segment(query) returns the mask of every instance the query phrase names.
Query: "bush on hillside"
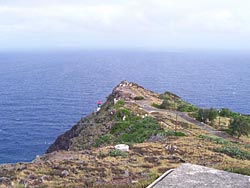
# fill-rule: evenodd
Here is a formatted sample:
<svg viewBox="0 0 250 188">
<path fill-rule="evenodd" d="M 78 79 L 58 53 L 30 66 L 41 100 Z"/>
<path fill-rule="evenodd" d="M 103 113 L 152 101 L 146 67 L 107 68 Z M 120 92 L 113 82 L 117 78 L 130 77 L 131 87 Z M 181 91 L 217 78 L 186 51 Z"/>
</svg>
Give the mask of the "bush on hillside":
<svg viewBox="0 0 250 188">
<path fill-rule="evenodd" d="M 155 135 L 159 133 L 164 132 L 155 119 L 151 117 L 147 117 L 143 119 L 134 119 L 131 121 L 121 121 L 116 124 L 111 130 L 111 134 L 114 134 L 116 137 L 115 142 L 118 143 L 125 143 L 129 144 L 136 143 L 141 143 L 147 140 L 153 135 Z"/>
<path fill-rule="evenodd" d="M 142 96 L 138 96 L 134 97 L 134 100 L 143 100 L 145 98 Z"/>
<path fill-rule="evenodd" d="M 118 109 L 124 106 L 125 105 L 125 101 L 123 100 L 119 100 L 119 102 L 118 100 L 114 106 L 114 108 Z"/>
<path fill-rule="evenodd" d="M 246 117 L 242 116 L 238 116 L 240 117 L 237 117 L 231 120 L 229 127 L 229 131 L 231 135 L 236 136 L 238 138 L 239 138 L 244 135 L 244 136 L 248 136 L 250 133 L 250 119 Z"/>
<path fill-rule="evenodd" d="M 201 109 L 203 108 L 199 109 L 197 115 L 196 119 L 199 121 L 206 123 L 209 121 L 213 121 L 218 116 L 218 112 L 217 110 L 212 108 L 208 109 Z"/>
<path fill-rule="evenodd" d="M 237 147 L 233 146 L 225 146 L 227 147 L 217 148 L 214 150 L 217 152 L 223 153 L 230 156 L 234 158 L 242 159 L 246 159 L 249 160 L 250 158 L 250 152 L 248 152 L 244 151 Z"/>
<path fill-rule="evenodd" d="M 175 104 L 174 103 L 169 101 L 170 100 L 163 100 L 162 104 L 159 106 L 161 109 L 175 109 Z"/>
<path fill-rule="evenodd" d="M 177 108 L 178 111 L 185 112 L 193 112 L 198 111 L 198 108 L 196 106 L 186 103 L 182 103 L 184 104 L 180 104 Z"/>
<path fill-rule="evenodd" d="M 219 111 L 219 115 L 223 117 L 231 117 L 233 112 L 227 108 L 223 108 Z"/>
<path fill-rule="evenodd" d="M 127 157 L 127 153 L 123 151 L 115 149 L 113 151 L 112 149 L 109 153 L 109 156 L 116 157 L 116 156 L 120 156 L 124 158 Z"/>
</svg>

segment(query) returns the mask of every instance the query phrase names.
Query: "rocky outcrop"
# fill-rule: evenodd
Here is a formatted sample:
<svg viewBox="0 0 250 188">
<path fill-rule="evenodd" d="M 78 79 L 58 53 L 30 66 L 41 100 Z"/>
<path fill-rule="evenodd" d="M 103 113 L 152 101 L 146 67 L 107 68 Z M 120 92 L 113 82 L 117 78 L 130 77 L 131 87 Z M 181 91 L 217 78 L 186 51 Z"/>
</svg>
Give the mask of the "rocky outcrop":
<svg viewBox="0 0 250 188">
<path fill-rule="evenodd" d="M 50 153 L 54 151 L 63 150 L 69 150 L 70 146 L 71 146 L 72 142 L 71 140 L 76 137 L 79 136 L 80 133 L 82 128 L 85 126 L 91 126 L 88 119 L 92 117 L 94 115 L 91 115 L 81 120 L 74 126 L 69 130 L 64 133 L 65 134 L 60 135 L 52 145 L 48 148 L 47 153 Z"/>
</svg>

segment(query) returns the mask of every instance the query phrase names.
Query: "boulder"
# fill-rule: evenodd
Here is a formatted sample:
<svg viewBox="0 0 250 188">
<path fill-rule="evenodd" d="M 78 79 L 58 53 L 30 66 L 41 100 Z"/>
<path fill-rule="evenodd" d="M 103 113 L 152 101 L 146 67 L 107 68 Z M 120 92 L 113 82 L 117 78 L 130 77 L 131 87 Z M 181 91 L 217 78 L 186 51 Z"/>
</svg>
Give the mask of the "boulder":
<svg viewBox="0 0 250 188">
<path fill-rule="evenodd" d="M 128 152 L 129 150 L 129 146 L 125 144 L 119 144 L 115 146 L 115 149 L 122 151 Z"/>
<path fill-rule="evenodd" d="M 69 172 L 67 170 L 63 170 L 61 174 L 62 178 L 63 177 L 69 176 Z"/>
</svg>

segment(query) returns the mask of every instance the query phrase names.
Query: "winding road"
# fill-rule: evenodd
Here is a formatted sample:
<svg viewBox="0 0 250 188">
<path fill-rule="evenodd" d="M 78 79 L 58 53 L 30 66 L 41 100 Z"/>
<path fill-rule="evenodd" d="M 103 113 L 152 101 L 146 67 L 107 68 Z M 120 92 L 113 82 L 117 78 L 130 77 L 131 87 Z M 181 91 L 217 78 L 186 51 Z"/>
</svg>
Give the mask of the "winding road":
<svg viewBox="0 0 250 188">
<path fill-rule="evenodd" d="M 128 100 L 124 100 L 128 103 L 134 103 L 141 107 L 141 109 L 145 111 L 150 114 L 155 112 L 163 115 L 163 117 L 166 116 L 172 116 L 172 118 L 176 116 L 186 121 L 196 125 L 216 136 L 236 142 L 241 142 L 241 140 L 233 137 L 225 132 L 221 131 L 219 131 L 208 125 L 198 121 L 186 114 L 187 113 L 176 111 L 163 109 L 159 109 L 152 106 L 150 105 L 154 102 L 152 99 L 157 97 L 156 93 L 153 92 L 145 89 L 136 85 L 132 86 L 134 85 L 125 81 L 125 82 L 121 83 L 115 90 L 119 92 L 118 93 L 122 94 L 126 97 L 127 96 L 143 96 L 144 100 L 131 100 L 131 98 Z"/>
<path fill-rule="evenodd" d="M 228 139 L 235 142 L 240 142 L 240 140 L 222 131 L 219 131 L 214 128 L 191 117 L 186 114 L 187 113 L 177 111 L 161 109 L 156 108 L 150 105 L 151 103 L 147 101 L 142 101 L 144 102 L 138 101 L 136 101 L 134 102 L 141 106 L 142 109 L 150 114 L 150 113 L 157 112 L 163 114 L 174 114 L 183 119 L 202 128 L 203 129 L 216 136 L 226 139 Z"/>
</svg>

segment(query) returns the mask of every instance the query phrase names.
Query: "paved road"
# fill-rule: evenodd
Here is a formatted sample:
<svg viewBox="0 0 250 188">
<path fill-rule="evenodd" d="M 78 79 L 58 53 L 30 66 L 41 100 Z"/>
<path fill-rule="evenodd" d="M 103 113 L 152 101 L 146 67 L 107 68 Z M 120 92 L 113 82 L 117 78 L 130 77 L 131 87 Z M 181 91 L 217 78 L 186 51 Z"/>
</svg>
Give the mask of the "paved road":
<svg viewBox="0 0 250 188">
<path fill-rule="evenodd" d="M 233 137 L 222 131 L 219 131 L 215 129 L 214 128 L 196 120 L 193 118 L 187 115 L 186 113 L 177 111 L 170 110 L 160 109 L 153 107 L 148 102 L 147 104 L 144 100 L 143 104 L 142 102 L 135 102 L 138 104 L 146 111 L 149 113 L 156 112 L 164 114 L 171 113 L 176 115 L 187 121 L 200 127 L 205 130 L 214 135 L 225 139 L 229 139 L 233 141 L 239 142 L 240 140 Z"/>
<path fill-rule="evenodd" d="M 142 107 L 141 108 L 149 113 L 156 112 L 163 114 L 173 114 L 178 116 L 187 121 L 198 126 L 212 134 L 222 138 L 231 140 L 232 141 L 240 142 L 240 140 L 233 137 L 224 132 L 220 131 L 217 130 L 212 127 L 198 121 L 187 115 L 186 113 L 182 112 L 174 111 L 170 110 L 160 109 L 153 107 L 150 105 L 154 102 L 151 100 L 147 100 L 146 98 L 146 100 L 128 101 L 127 102 L 135 103 Z M 122 87 L 119 89 L 124 93 L 132 94 L 136 95 L 131 89 L 130 87 L 126 86 Z"/>
</svg>

